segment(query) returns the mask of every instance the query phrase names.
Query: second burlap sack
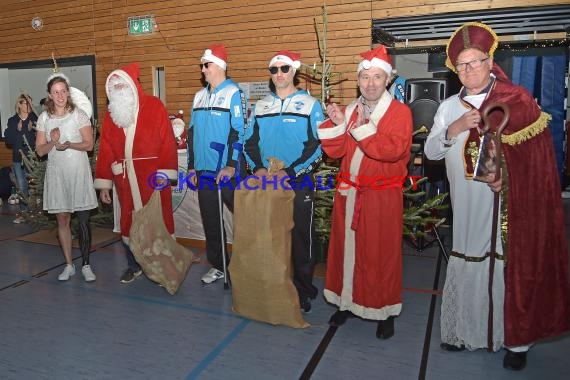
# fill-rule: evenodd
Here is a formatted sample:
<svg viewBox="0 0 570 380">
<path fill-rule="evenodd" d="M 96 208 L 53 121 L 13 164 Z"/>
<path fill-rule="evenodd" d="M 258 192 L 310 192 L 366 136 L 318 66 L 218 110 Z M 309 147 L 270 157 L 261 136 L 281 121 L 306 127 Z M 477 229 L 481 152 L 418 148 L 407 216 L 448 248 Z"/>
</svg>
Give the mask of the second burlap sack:
<svg viewBox="0 0 570 380">
<path fill-rule="evenodd" d="M 232 284 L 233 308 L 236 313 L 248 318 L 276 325 L 284 325 L 296 328 L 304 328 L 310 326 L 302 317 L 297 291 L 292 281 L 291 242 L 291 231 L 293 227 L 293 207 L 294 191 L 271 185 L 264 187 L 261 180 L 257 183 L 252 178 L 248 182 L 248 187 L 260 186 L 255 190 L 249 190 L 243 186 L 235 191 L 234 210 L 234 235 L 233 252 L 229 268 Z"/>
</svg>

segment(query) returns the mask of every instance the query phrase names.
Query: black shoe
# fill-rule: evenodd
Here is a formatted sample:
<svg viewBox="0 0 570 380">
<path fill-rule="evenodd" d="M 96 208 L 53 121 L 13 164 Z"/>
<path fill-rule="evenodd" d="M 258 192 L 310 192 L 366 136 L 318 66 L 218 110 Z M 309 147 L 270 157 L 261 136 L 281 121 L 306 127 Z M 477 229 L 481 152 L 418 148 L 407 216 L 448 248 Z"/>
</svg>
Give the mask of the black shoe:
<svg viewBox="0 0 570 380">
<path fill-rule="evenodd" d="M 312 308 L 309 298 L 304 298 L 306 299 L 300 300 L 300 306 L 304 313 L 309 313 L 311 310 L 311 306 Z"/>
<path fill-rule="evenodd" d="M 123 274 L 120 279 L 120 282 L 124 284 L 132 282 L 135 278 L 139 277 L 142 273 L 142 271 L 140 268 L 136 271 L 133 271 L 133 270 L 129 268 Z"/>
<path fill-rule="evenodd" d="M 524 369 L 526 365 L 527 352 L 514 352 L 506 349 L 506 353 L 503 360 L 503 368 L 518 371 Z"/>
<path fill-rule="evenodd" d="M 391 316 L 387 318 L 389 319 L 378 321 L 378 325 L 376 333 L 377 338 L 382 339 L 388 339 L 394 335 L 395 330 L 394 326 L 394 322 L 395 316 Z"/>
<path fill-rule="evenodd" d="M 458 346 L 447 343 L 441 343 L 440 346 L 443 350 L 451 352 L 458 352 L 463 351 L 465 350 L 465 346 L 463 345 Z"/>
<path fill-rule="evenodd" d="M 344 310 L 342 311 L 339 310 L 333 314 L 330 318 L 328 322 L 330 326 L 339 326 L 343 325 L 352 314 L 349 310 Z"/>
</svg>

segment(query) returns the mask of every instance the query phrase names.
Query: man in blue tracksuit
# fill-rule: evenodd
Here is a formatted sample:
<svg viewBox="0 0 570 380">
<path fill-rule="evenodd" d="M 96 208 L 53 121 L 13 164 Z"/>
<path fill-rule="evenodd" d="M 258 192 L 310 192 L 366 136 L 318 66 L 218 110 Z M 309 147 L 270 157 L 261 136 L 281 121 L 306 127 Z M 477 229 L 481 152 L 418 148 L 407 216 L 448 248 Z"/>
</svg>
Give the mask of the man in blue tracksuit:
<svg viewBox="0 0 570 380">
<path fill-rule="evenodd" d="M 277 175 L 279 184 L 283 177 L 288 177 L 289 187 L 295 189 L 292 238 L 293 280 L 299 295 L 301 308 L 307 313 L 311 307 L 310 299 L 316 298 L 317 289 L 312 283 L 316 257 L 312 254 L 313 218 L 314 183 L 313 172 L 321 161 L 321 150 L 316 131 L 318 126 L 324 119 L 322 108 L 318 100 L 310 96 L 307 91 L 295 88 L 298 80 L 295 74 L 300 65 L 299 55 L 288 51 L 280 51 L 270 60 L 269 69 L 271 75 L 270 88 L 272 93 L 257 102 L 253 112 L 245 148 L 246 158 L 255 175 L 259 177 L 267 176 L 268 157 L 274 157 L 283 161 L 286 165 Z"/>
<path fill-rule="evenodd" d="M 231 179 L 231 184 L 221 185 L 223 202 L 232 210 L 236 176 L 241 175 L 235 171 L 239 167 L 243 170 L 245 165 L 238 165 L 242 153 L 235 148 L 235 143 L 242 143 L 246 124 L 244 117 L 246 100 L 236 83 L 226 77 L 227 55 L 223 44 L 216 44 L 207 49 L 201 59 L 201 70 L 208 85 L 195 95 L 189 127 L 188 140 L 188 170 L 191 183 L 197 187 L 199 204 L 206 241 L 207 259 L 213 267 L 201 278 L 202 282 L 208 284 L 224 277 L 222 249 L 222 230 L 218 207 L 217 187 L 220 181 Z"/>
</svg>

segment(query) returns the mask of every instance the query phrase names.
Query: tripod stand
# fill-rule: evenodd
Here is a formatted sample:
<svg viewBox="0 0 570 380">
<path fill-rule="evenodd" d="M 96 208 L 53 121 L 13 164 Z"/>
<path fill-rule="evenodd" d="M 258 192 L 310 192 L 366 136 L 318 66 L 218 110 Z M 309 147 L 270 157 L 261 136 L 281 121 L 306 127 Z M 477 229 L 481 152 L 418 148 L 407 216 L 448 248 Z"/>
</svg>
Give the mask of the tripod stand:
<svg viewBox="0 0 570 380">
<path fill-rule="evenodd" d="M 410 174 L 414 173 L 418 165 L 420 169 L 420 179 L 416 184 L 416 193 L 412 194 L 408 193 L 405 200 L 406 213 L 412 213 L 409 218 L 411 230 L 407 240 L 419 253 L 437 242 L 441 253 L 447 262 L 449 259 L 449 255 L 446 250 L 439 232 L 438 227 L 445 222 L 445 218 L 439 216 L 438 211 L 444 208 L 443 203 L 448 194 L 445 191 L 441 192 L 438 186 L 436 196 L 431 196 L 429 187 L 435 182 L 428 182 L 426 166 L 427 161 L 423 155 L 423 147 L 425 140 L 425 136 L 415 136 L 411 151 L 411 155 L 408 169 Z M 442 179 L 442 188 L 446 190 L 445 179 L 445 174 L 439 178 Z M 434 237 L 426 241 L 425 235 L 429 233 Z M 445 172 L 444 167 L 439 167 L 440 172 Z M 416 232 L 419 227 L 422 231 Z M 422 222 L 418 223 L 419 218 Z"/>
</svg>

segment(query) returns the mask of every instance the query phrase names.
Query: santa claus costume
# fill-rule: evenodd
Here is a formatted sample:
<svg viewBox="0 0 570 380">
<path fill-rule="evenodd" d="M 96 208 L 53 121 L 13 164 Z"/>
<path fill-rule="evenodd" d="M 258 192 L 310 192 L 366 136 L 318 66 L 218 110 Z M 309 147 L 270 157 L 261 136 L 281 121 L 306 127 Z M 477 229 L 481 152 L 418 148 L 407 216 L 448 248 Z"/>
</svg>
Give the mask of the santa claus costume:
<svg viewBox="0 0 570 380">
<path fill-rule="evenodd" d="M 403 195 L 401 187 L 379 183 L 357 184 L 357 177 L 371 179 L 380 176 L 390 180 L 397 177 L 402 179 L 406 176 L 411 144 L 412 118 L 410 108 L 395 100 L 384 88 L 392 70 L 391 61 L 383 45 L 371 51 L 362 53 L 363 60 L 359 65 L 359 86 L 363 95 L 344 109 L 344 122 L 336 125 L 329 119 L 319 126 L 318 134 L 324 151 L 329 157 L 342 159 L 340 170 L 344 182 L 337 190 L 334 201 L 332 227 L 328 253 L 326 282 L 324 293 L 326 300 L 339 306 L 339 310 L 331 319 L 330 324 L 342 324 L 350 313 L 363 318 L 380 321 L 377 332 L 378 338 L 389 338 L 393 333 L 393 317 L 399 315 L 401 307 Z M 372 85 L 380 96 L 373 99 L 364 95 Z M 371 104 L 376 103 L 373 109 L 365 110 Z M 330 105 L 326 110 L 332 118 Z"/>
<path fill-rule="evenodd" d="M 95 175 L 95 188 L 111 190 L 114 181 L 121 208 L 120 228 L 123 241 L 128 243 L 133 211 L 141 209 L 149 200 L 155 190 L 161 190 L 162 218 L 169 232 L 174 234 L 174 224 L 172 212 L 172 197 L 169 183 L 158 185 L 155 180 L 159 176 L 170 179 L 176 179 L 178 164 L 176 142 L 168 114 L 160 99 L 145 94 L 139 82 L 139 68 L 137 62 L 113 71 L 108 77 L 106 83 L 106 91 L 110 101 L 109 108 L 104 117 Z"/>
</svg>

